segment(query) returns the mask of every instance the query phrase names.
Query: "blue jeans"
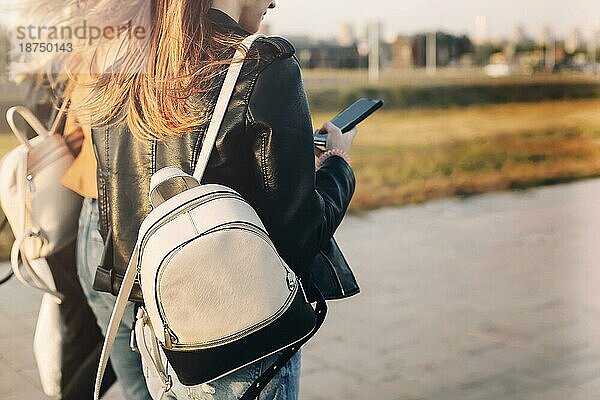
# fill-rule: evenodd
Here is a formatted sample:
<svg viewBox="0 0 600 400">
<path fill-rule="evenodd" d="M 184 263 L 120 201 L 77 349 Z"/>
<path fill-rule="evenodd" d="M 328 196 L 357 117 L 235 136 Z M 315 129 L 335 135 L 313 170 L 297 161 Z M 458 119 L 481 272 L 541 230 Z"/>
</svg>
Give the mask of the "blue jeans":
<svg viewBox="0 0 600 400">
<path fill-rule="evenodd" d="M 171 392 L 175 394 L 175 399 L 198 400 L 236 400 L 240 398 L 248 387 L 253 383 L 255 379 L 273 363 L 276 357 L 272 356 L 254 363 L 231 374 L 207 384 L 198 385 L 191 387 L 187 387 L 175 382 Z M 294 355 L 294 356 L 285 366 L 262 391 L 259 400 L 297 400 L 299 395 L 300 367 L 300 351 Z"/>
<path fill-rule="evenodd" d="M 93 199 L 84 199 L 79 221 L 79 227 L 77 245 L 77 269 L 81 285 L 89 304 L 97 318 L 97 322 L 103 333 L 105 334 L 115 302 L 115 297 L 110 294 L 97 292 L 92 287 L 96 269 L 99 264 L 104 245 L 99 230 L 99 214 L 97 201 Z M 127 400 L 146 400 L 151 399 L 146 386 L 142 369 L 140 355 L 130 349 L 130 338 L 134 315 L 133 304 L 129 303 L 116 337 L 113 350 L 110 357 L 112 366 Z"/>
<path fill-rule="evenodd" d="M 262 359 L 210 383 L 191 386 L 185 386 L 179 382 L 176 375 L 168 365 L 167 370 L 173 381 L 173 386 L 162 398 L 156 396 L 154 400 L 237 400 L 264 371 L 271 366 L 280 353 Z M 301 368 L 301 354 L 299 350 L 267 385 L 261 392 L 258 400 L 298 400 L 299 395 Z M 159 393 L 159 379 L 155 376 L 150 368 L 145 368 L 147 383 L 153 393 Z M 162 353 L 163 362 L 167 361 Z"/>
</svg>

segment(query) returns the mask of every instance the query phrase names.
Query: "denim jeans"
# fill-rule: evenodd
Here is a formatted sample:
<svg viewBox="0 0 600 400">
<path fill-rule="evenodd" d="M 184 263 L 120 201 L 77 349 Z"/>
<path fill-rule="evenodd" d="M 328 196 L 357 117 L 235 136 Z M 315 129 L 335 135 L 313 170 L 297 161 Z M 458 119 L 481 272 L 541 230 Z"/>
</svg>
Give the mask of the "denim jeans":
<svg viewBox="0 0 600 400">
<path fill-rule="evenodd" d="M 99 230 L 99 214 L 97 201 L 93 199 L 84 199 L 79 221 L 79 227 L 77 245 L 77 269 L 82 288 L 95 315 L 101 330 L 105 334 L 116 299 L 113 295 L 95 291 L 92 287 L 95 271 L 100 261 L 104 245 Z M 151 398 L 145 383 L 140 355 L 130 349 L 131 331 L 134 319 L 133 303 L 130 303 L 127 307 L 123 320 L 119 328 L 115 341 L 113 350 L 110 357 L 112 366 L 127 400 L 147 400 Z"/>
<path fill-rule="evenodd" d="M 197 385 L 190 387 L 184 386 L 175 380 L 171 392 L 175 395 L 174 399 L 197 400 L 236 400 L 240 398 L 248 387 L 259 377 L 262 372 L 269 368 L 279 354 L 277 354 L 254 363 L 208 384 Z M 258 399 L 263 400 L 297 400 L 299 396 L 301 357 L 300 350 L 279 372 L 262 391 Z"/>
<path fill-rule="evenodd" d="M 186 386 L 180 383 L 162 353 L 162 360 L 167 366 L 167 371 L 173 382 L 171 390 L 161 397 L 155 395 L 154 400 L 238 400 L 250 386 L 265 370 L 271 366 L 280 353 L 265 358 L 240 369 L 230 374 L 209 383 L 192 386 Z M 301 354 L 299 350 L 267 385 L 261 392 L 258 400 L 298 400 L 299 396 L 301 368 Z M 144 370 L 148 386 L 152 394 L 160 393 L 160 379 L 153 373 L 153 369 L 145 365 Z M 144 360 L 144 364 L 150 361 Z"/>
</svg>

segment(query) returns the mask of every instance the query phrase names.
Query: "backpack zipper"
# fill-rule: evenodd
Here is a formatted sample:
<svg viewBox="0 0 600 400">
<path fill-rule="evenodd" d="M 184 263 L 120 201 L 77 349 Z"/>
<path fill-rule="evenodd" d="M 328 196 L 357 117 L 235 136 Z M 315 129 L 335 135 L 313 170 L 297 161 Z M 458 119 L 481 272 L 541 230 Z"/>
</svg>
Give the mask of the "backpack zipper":
<svg viewBox="0 0 600 400">
<path fill-rule="evenodd" d="M 265 326 L 283 314 L 289 307 L 296 295 L 298 288 L 297 279 L 291 269 L 282 261 L 281 264 L 286 272 L 286 280 L 290 293 L 282 306 L 278 311 L 269 317 L 247 328 L 226 337 L 205 342 L 181 345 L 174 331 L 170 327 L 163 307 L 159 297 L 158 281 L 160 277 L 160 272 L 169 261 L 187 244 L 205 235 L 227 229 L 239 229 L 247 231 L 256 235 L 263 240 L 276 251 L 268 235 L 259 227 L 247 222 L 238 221 L 222 225 L 209 230 L 187 241 L 176 248 L 163 260 L 157 269 L 155 280 L 155 298 L 164 333 L 164 347 L 170 350 L 174 348 L 181 348 L 179 349 L 210 347 L 223 343 L 227 343 L 232 341 L 239 337 L 243 337 Z"/>
<path fill-rule="evenodd" d="M 136 265 L 136 269 L 138 274 L 140 273 L 141 265 L 141 260 L 144 249 L 150 236 L 155 232 L 166 224 L 177 218 L 181 215 L 196 207 L 200 206 L 217 199 L 232 198 L 245 202 L 243 198 L 237 194 L 226 191 L 220 191 L 218 192 L 213 192 L 191 200 L 183 204 L 178 208 L 167 214 L 162 217 L 151 226 L 145 233 L 141 241 L 138 259 Z"/>
</svg>

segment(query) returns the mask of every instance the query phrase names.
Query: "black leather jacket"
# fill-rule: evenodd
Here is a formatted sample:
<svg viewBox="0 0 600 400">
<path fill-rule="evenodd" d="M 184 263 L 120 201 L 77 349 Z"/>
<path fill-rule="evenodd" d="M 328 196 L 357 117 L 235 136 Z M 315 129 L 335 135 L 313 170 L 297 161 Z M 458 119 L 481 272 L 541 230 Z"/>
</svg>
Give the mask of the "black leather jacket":
<svg viewBox="0 0 600 400">
<path fill-rule="evenodd" d="M 343 218 L 355 188 L 355 179 L 351 167 L 341 157 L 330 157 L 315 174 L 310 112 L 293 46 L 283 38 L 271 37 L 258 39 L 251 49 L 259 56 L 245 62 L 202 182 L 224 184 L 238 191 L 255 209 L 268 231 L 279 254 L 305 283 L 312 278 L 327 299 L 342 298 L 358 293 L 359 289 L 352 272 L 333 238 L 333 234 Z M 107 243 L 104 259 L 97 272 L 94 286 L 97 290 L 117 294 L 143 219 L 151 210 L 148 194 L 151 174 L 165 166 L 175 166 L 191 174 L 199 155 L 204 129 L 165 142 L 140 140 L 133 137 L 126 125 L 93 129 L 93 140 L 98 166 L 98 180 L 101 232 Z M 213 8 L 208 15 L 218 29 L 244 36 L 249 35 L 229 16 Z M 141 300 L 141 293 L 138 286 L 132 294 L 132 300 Z M 212 99 L 212 108 L 219 93 L 217 88 Z"/>
</svg>

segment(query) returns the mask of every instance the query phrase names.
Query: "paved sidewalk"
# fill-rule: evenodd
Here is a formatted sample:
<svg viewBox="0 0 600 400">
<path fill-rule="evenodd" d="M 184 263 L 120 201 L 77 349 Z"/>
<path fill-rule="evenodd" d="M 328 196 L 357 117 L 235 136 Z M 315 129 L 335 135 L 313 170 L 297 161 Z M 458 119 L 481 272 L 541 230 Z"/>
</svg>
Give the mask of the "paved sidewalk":
<svg viewBox="0 0 600 400">
<path fill-rule="evenodd" d="M 489 400 L 522 399 L 533 400 L 600 399 L 600 201 L 600 179 L 518 193 L 491 194 L 462 201 L 446 200 L 399 209 L 389 209 L 347 218 L 337 236 L 362 285 L 362 294 L 346 301 L 333 303 L 324 328 L 303 352 L 302 400 L 358 399 L 397 400 L 425 399 L 432 400 Z M 0 400 L 43 399 L 32 354 L 32 334 L 40 296 L 13 283 L 0 288 Z M 112 390 L 110 400 L 121 399 L 119 390 Z"/>
</svg>

